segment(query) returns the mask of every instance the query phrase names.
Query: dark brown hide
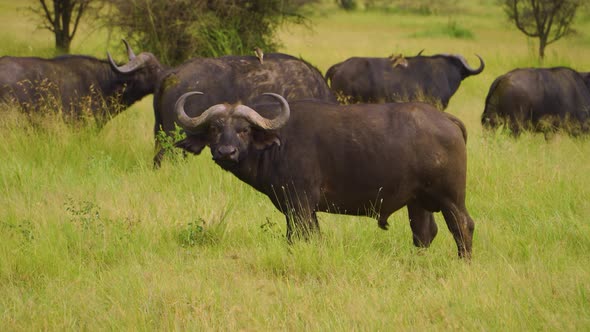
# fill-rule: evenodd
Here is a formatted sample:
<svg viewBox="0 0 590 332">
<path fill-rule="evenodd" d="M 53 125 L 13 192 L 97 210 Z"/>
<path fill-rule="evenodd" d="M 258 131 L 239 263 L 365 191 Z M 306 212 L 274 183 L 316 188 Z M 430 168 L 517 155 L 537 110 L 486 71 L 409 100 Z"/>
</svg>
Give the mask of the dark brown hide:
<svg viewBox="0 0 590 332">
<path fill-rule="evenodd" d="M 271 131 L 262 130 L 232 113 L 236 106 L 226 104 L 227 112 L 219 112 L 206 123 L 196 128 L 185 128 L 192 133 L 177 145 L 193 153 L 200 153 L 205 145 L 209 145 L 214 159 L 218 164 L 269 197 L 275 206 L 286 215 L 288 239 L 294 232 L 306 235 L 319 230 L 316 212 L 371 216 L 376 218 L 380 227 L 387 228 L 387 218 L 397 210 L 407 205 L 415 246 L 428 247 L 438 231 L 432 213 L 441 210 L 448 226 L 455 239 L 460 257 L 471 257 L 474 224 L 465 207 L 466 165 L 466 131 L 460 120 L 427 104 L 421 103 L 336 105 L 317 101 L 298 101 L 289 103 L 291 110 L 290 118 L 282 128 Z M 275 117 L 277 107 L 274 103 L 252 107 L 267 118 Z"/>
<path fill-rule="evenodd" d="M 160 81 L 154 96 L 155 125 L 154 130 L 156 137 L 160 130 L 170 135 L 175 129 L 175 121 L 174 106 L 179 97 L 186 92 L 196 90 L 200 91 L 205 94 L 198 98 L 192 98 L 187 101 L 187 112 L 192 116 L 214 104 L 243 102 L 249 104 L 260 101 L 260 94 L 267 92 L 279 93 L 288 100 L 307 99 L 318 99 L 336 103 L 336 98 L 327 85 L 321 73 L 311 65 L 300 59 L 284 54 L 273 53 L 265 54 L 263 63 L 255 56 L 227 56 L 216 58 L 200 58 L 194 59 L 180 66 L 168 71 Z M 156 168 L 160 164 L 164 151 L 157 143 L 154 161 Z"/>
<path fill-rule="evenodd" d="M 81 55 L 69 55 L 48 59 L 32 57 L 14 57 L 6 56 L 0 58 L 0 101 L 14 101 L 27 111 L 36 111 L 40 109 L 49 109 L 59 111 L 66 115 L 78 117 L 84 112 L 90 112 L 94 115 L 107 119 L 149 94 L 153 93 L 158 75 L 163 69 L 155 57 L 149 53 L 142 53 L 137 56 L 146 58 L 143 65 L 128 73 L 119 73 L 112 67 L 108 61 Z"/>
<path fill-rule="evenodd" d="M 326 78 L 330 83 L 332 90 L 340 97 L 342 102 L 349 103 L 423 101 L 446 108 L 451 98 L 458 89 L 463 79 L 470 76 L 479 74 L 484 68 L 484 61 L 480 58 L 480 67 L 476 69 L 468 67 L 463 57 L 456 55 L 445 55 L 423 56 L 419 55 L 412 57 L 405 57 L 402 65 L 395 65 L 390 57 L 386 58 L 356 57 L 350 58 L 329 68 L 326 74 Z"/>
<path fill-rule="evenodd" d="M 484 128 L 493 129 L 506 124 L 514 136 L 518 136 L 522 130 L 542 131 L 547 133 L 555 130 L 567 123 L 566 129 L 573 133 L 586 133 L 590 131 L 590 84 L 586 73 L 579 73 L 569 68 L 561 67 L 554 68 L 526 68 L 513 70 L 497 78 L 492 84 L 488 93 L 481 121 Z"/>
</svg>

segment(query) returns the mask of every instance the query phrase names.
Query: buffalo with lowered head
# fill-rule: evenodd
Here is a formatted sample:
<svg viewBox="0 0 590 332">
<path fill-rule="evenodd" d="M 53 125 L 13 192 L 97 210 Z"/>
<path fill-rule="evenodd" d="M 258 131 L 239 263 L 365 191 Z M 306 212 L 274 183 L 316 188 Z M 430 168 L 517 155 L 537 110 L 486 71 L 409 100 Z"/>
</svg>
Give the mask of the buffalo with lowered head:
<svg viewBox="0 0 590 332">
<path fill-rule="evenodd" d="M 0 58 L 0 102 L 16 103 L 24 110 L 30 112 L 48 108 L 62 113 L 70 118 L 77 118 L 87 112 L 101 119 L 106 120 L 147 95 L 153 93 L 158 74 L 164 69 L 152 53 L 141 53 L 136 56 L 128 43 L 124 41 L 129 59 L 128 63 L 121 66 L 117 65 L 108 53 L 108 61 L 82 55 L 66 55 L 48 59 L 33 57 L 17 57 L 5 56 Z"/>
<path fill-rule="evenodd" d="M 400 102 L 411 101 L 423 101 L 438 105 L 438 102 L 445 110 L 450 99 L 458 89 L 463 79 L 482 72 L 485 65 L 483 59 L 478 55 L 480 66 L 475 69 L 469 66 L 463 56 L 442 54 L 430 56 L 423 56 L 420 51 L 418 56 L 408 57 L 393 56 L 384 58 L 374 57 L 353 57 L 330 67 L 326 73 L 326 78 L 329 82 L 333 91 L 340 97 L 342 102 L 351 103 Z"/>
<path fill-rule="evenodd" d="M 553 68 L 529 68 L 515 69 L 495 79 L 491 86 L 487 96 L 481 120 L 483 127 L 489 129 L 494 129 L 504 125 L 508 128 L 514 136 L 518 136 L 522 130 L 542 131 L 547 134 L 563 126 L 572 133 L 587 133 L 590 129 L 590 73 L 578 72 L 570 68 L 561 67 Z"/>
<path fill-rule="evenodd" d="M 217 164 L 257 190 L 267 195 L 278 210 L 285 214 L 287 222 L 287 237 L 290 241 L 293 234 L 306 238 L 311 234 L 320 232 L 316 212 L 371 216 L 375 216 L 381 228 L 387 229 L 389 215 L 407 205 L 414 244 L 420 247 L 428 247 L 438 232 L 433 212 L 442 211 L 447 225 L 456 241 L 459 257 L 471 257 L 474 224 L 465 206 L 466 186 L 466 129 L 460 120 L 425 103 L 369 104 L 340 105 L 317 101 L 300 101 L 288 102 L 278 94 L 267 94 L 280 102 L 256 105 L 252 108 L 241 104 L 224 103 L 213 105 L 197 116 L 188 116 L 185 107 L 186 98 L 201 92 L 190 92 L 182 95 L 175 105 L 179 123 L 189 135 L 176 145 L 198 155 L 208 145 Z"/>
<path fill-rule="evenodd" d="M 189 100 L 187 106 L 189 115 L 219 103 L 234 103 L 238 102 L 249 103 L 254 103 L 260 100 L 260 95 L 265 92 L 277 93 L 283 95 L 287 100 L 308 99 L 317 99 L 337 103 L 336 98 L 326 83 L 322 75 L 315 67 L 304 61 L 289 55 L 278 53 L 264 54 L 264 61 L 260 61 L 257 56 L 224 56 L 216 58 L 196 58 L 166 72 L 160 80 L 154 95 L 154 102 L 155 122 L 154 133 L 157 138 L 160 130 L 172 137 L 175 130 L 176 118 L 174 111 L 174 106 L 179 97 L 186 92 L 197 90 L 206 93 L 202 98 Z M 154 166 L 159 167 L 165 151 L 156 138 L 156 154 L 154 158 Z"/>
</svg>

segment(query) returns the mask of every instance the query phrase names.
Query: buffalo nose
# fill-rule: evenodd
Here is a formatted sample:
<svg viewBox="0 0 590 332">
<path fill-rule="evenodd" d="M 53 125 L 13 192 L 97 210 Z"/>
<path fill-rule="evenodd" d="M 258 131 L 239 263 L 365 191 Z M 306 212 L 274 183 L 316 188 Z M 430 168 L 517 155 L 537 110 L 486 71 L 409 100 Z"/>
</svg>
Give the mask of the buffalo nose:
<svg viewBox="0 0 590 332">
<path fill-rule="evenodd" d="M 217 150 L 219 155 L 224 158 L 234 159 L 237 154 L 237 150 L 234 146 L 224 145 L 222 146 L 220 146 Z"/>
</svg>

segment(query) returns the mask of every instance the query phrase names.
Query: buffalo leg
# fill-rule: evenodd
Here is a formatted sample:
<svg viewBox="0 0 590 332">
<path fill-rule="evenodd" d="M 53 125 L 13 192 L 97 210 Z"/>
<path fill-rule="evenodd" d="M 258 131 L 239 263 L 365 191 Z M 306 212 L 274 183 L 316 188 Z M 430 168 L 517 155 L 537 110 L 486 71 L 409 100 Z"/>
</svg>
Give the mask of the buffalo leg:
<svg viewBox="0 0 590 332">
<path fill-rule="evenodd" d="M 318 221 L 316 211 L 312 212 L 312 216 L 311 223 L 313 230 L 314 233 L 320 233 L 319 223 Z"/>
<path fill-rule="evenodd" d="M 162 145 L 159 138 L 160 136 L 160 132 L 165 132 L 162 130 L 162 126 L 161 124 L 159 119 L 158 121 L 158 117 L 156 114 L 156 122 L 154 128 L 154 150 L 156 153 L 153 158 L 153 165 L 154 169 L 159 169 L 161 165 L 161 162 L 164 156 L 165 150 Z"/>
<path fill-rule="evenodd" d="M 399 203 L 401 204 L 392 205 L 389 201 L 387 204 L 387 209 L 381 209 L 377 217 L 378 225 L 381 229 L 386 230 L 388 230 L 389 226 L 389 224 L 387 220 L 390 215 L 407 204 L 403 203 Z M 403 201 L 400 199 L 393 199 L 393 201 Z"/>
<path fill-rule="evenodd" d="M 388 220 L 387 222 L 388 215 L 385 215 L 381 214 L 378 219 L 378 224 L 379 228 L 380 228 L 384 230 L 388 230 L 389 226 Z"/>
<path fill-rule="evenodd" d="M 474 227 L 474 223 L 467 211 L 464 204 L 458 205 L 454 203 L 449 203 L 441 209 L 447 225 L 452 234 L 457 244 L 459 257 L 467 259 L 471 259 L 472 249 L 472 242 Z"/>
<path fill-rule="evenodd" d="M 519 124 L 514 121 L 511 121 L 509 125 L 510 131 L 512 137 L 517 138 L 520 136 L 521 132 L 521 128 Z"/>
<path fill-rule="evenodd" d="M 293 237 L 308 240 L 310 236 L 319 234 L 319 225 L 316 213 L 315 208 L 319 199 L 319 192 L 307 192 L 299 188 L 311 187 L 308 185 L 294 182 L 285 187 L 281 187 L 282 195 L 282 199 L 275 204 L 285 214 L 287 223 L 287 239 L 291 244 Z"/>
<path fill-rule="evenodd" d="M 153 159 L 153 168 L 158 170 L 161 166 L 162 161 L 167 153 L 167 149 L 163 148 L 160 144 L 157 144 L 155 150 L 157 151 Z M 188 155 L 186 151 L 182 151 L 182 157 L 186 159 Z"/>
<path fill-rule="evenodd" d="M 159 169 L 161 166 L 161 162 L 165 153 L 165 150 L 161 148 L 156 148 L 157 152 L 154 157 L 153 160 L 153 165 L 154 169 Z"/>
<path fill-rule="evenodd" d="M 418 203 L 411 203 L 407 206 L 410 224 L 413 234 L 413 242 L 416 247 L 421 247 L 425 248 L 429 247 L 431 243 L 437 234 L 438 228 L 435 222 L 433 213 L 424 209 Z"/>
<path fill-rule="evenodd" d="M 293 229 L 294 227 L 293 222 L 293 218 L 292 218 L 287 214 L 285 214 L 286 220 L 286 229 L 287 227 L 286 234 L 287 242 L 292 243 Z"/>
<path fill-rule="evenodd" d="M 314 211 L 310 214 L 303 214 L 299 213 L 291 215 L 286 215 L 287 229 L 286 237 L 289 243 L 293 243 L 293 238 L 301 238 L 307 240 L 309 240 L 311 236 L 316 235 L 320 235 L 319 223 L 317 217 L 316 212 Z"/>
</svg>

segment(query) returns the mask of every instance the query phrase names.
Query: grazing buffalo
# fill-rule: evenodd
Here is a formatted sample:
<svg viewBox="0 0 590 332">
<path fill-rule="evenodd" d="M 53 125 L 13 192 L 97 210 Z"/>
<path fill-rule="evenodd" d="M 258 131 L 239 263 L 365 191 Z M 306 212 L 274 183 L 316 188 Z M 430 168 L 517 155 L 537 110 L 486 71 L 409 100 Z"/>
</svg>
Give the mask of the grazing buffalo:
<svg viewBox="0 0 590 332">
<path fill-rule="evenodd" d="M 122 66 L 117 66 L 109 55 L 109 61 L 97 59 L 93 57 L 80 55 L 68 55 L 47 59 L 32 57 L 15 57 L 5 56 L 0 58 L 0 102 L 14 102 L 28 112 L 46 109 L 59 112 L 70 118 L 78 118 L 85 114 L 90 114 L 102 120 L 106 120 L 147 95 L 153 93 L 157 76 L 163 68 L 152 53 L 142 53 L 136 56 L 125 41 L 130 62 Z"/>
<path fill-rule="evenodd" d="M 481 73 L 485 65 L 481 57 L 477 56 L 481 62 L 478 69 L 472 69 L 461 55 L 445 55 L 423 56 L 419 55 L 412 57 L 393 56 L 385 58 L 353 57 L 330 67 L 326 73 L 326 78 L 330 83 L 332 89 L 344 103 L 364 103 L 418 101 L 425 101 L 436 105 L 440 104 L 444 110 L 447 106 L 450 99 L 457 90 L 462 80 L 469 76 Z"/>
<path fill-rule="evenodd" d="M 492 84 L 488 93 L 481 121 L 483 126 L 492 129 L 506 124 L 514 136 L 518 136 L 522 130 L 542 131 L 548 133 L 564 125 L 571 133 L 588 132 L 590 128 L 590 73 L 580 73 L 566 67 L 558 67 L 554 68 L 533 68 L 515 69 L 497 78 Z"/>
<path fill-rule="evenodd" d="M 207 144 L 216 163 L 259 191 L 267 195 L 278 210 L 285 214 L 287 221 L 287 237 L 290 241 L 293 234 L 305 237 L 320 232 L 316 212 L 372 216 L 376 218 L 380 227 L 387 230 L 387 218 L 398 209 L 407 206 L 414 244 L 420 247 L 428 247 L 438 232 L 432 212 L 441 211 L 458 247 L 459 256 L 469 258 L 471 254 L 474 224 L 465 206 L 466 172 L 466 131 L 462 121 L 425 103 L 369 104 L 340 105 L 319 101 L 295 101 L 289 103 L 279 95 L 268 94 L 280 101 L 280 105 L 270 103 L 249 107 L 242 104 L 215 104 L 196 117 L 187 116 L 184 102 L 190 96 L 201 92 L 189 92 L 181 96 L 176 105 L 177 120 L 189 136 L 175 145 L 198 155 Z"/>
<path fill-rule="evenodd" d="M 166 72 L 160 81 L 154 95 L 155 126 L 154 130 L 157 139 L 161 130 L 168 135 L 172 137 L 176 126 L 175 121 L 174 106 L 179 97 L 188 91 L 199 90 L 205 93 L 205 98 L 189 100 L 189 114 L 202 110 L 212 105 L 225 102 L 232 103 L 240 101 L 244 103 L 252 103 L 257 101 L 263 92 L 269 92 L 281 94 L 289 100 L 304 99 L 317 99 L 329 101 L 336 103 L 336 98 L 326 83 L 321 73 L 316 68 L 304 61 L 289 55 L 277 53 L 265 54 L 262 61 L 261 50 L 257 56 L 226 56 L 215 58 L 196 58 Z M 160 138 L 156 140 L 156 154 L 154 158 L 154 166 L 158 167 L 165 152 L 161 145 Z"/>
</svg>

